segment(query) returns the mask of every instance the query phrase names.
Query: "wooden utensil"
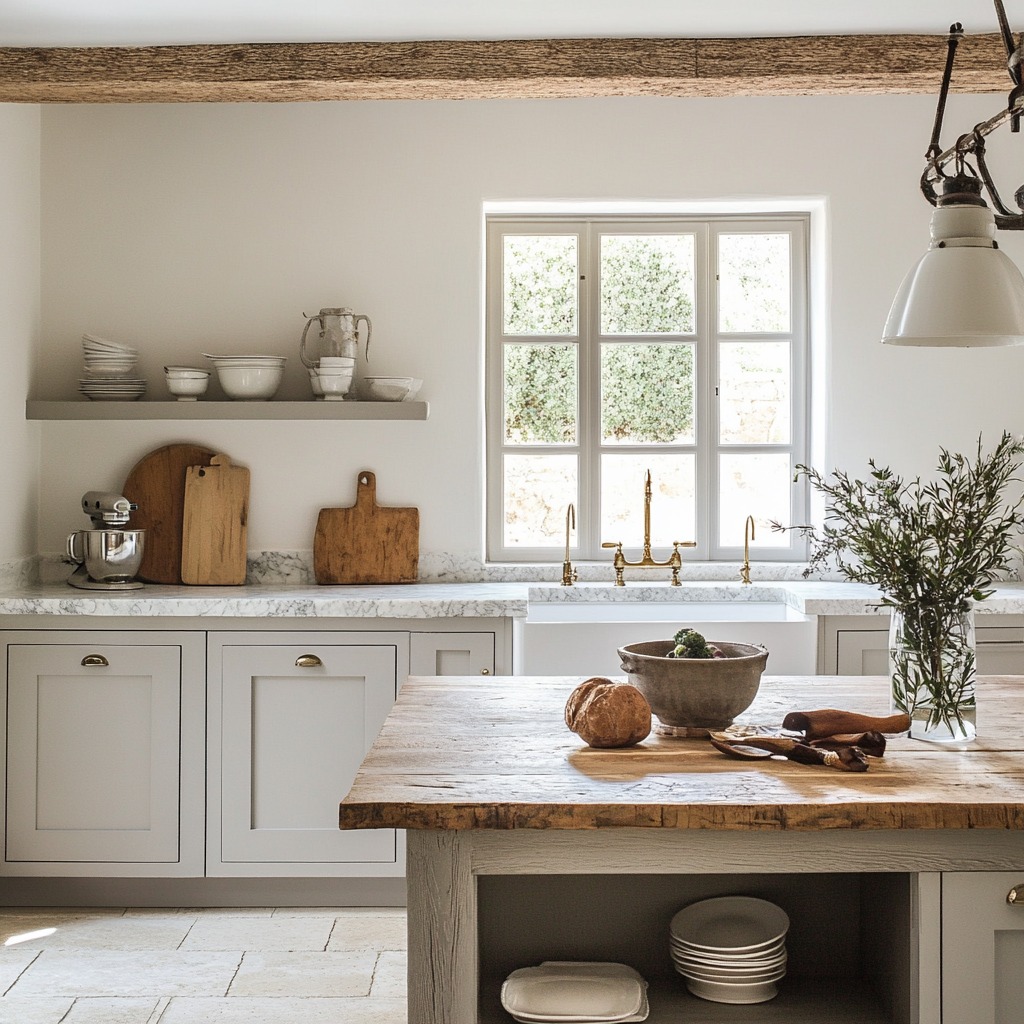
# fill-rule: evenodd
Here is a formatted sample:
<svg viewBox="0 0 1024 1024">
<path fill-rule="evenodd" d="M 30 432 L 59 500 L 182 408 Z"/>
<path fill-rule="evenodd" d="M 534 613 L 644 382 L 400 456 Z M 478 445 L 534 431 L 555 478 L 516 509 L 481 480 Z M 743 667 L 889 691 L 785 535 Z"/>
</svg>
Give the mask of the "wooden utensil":
<svg viewBox="0 0 1024 1024">
<path fill-rule="evenodd" d="M 833 709 L 823 709 L 806 712 L 791 712 L 783 719 L 783 728 L 789 730 L 802 733 L 805 739 L 809 740 L 830 737 L 836 734 L 875 731 L 885 734 L 895 734 L 908 732 L 910 725 L 909 715 L 897 714 L 886 717 L 877 717 Z"/>
<path fill-rule="evenodd" d="M 734 744 L 727 736 L 713 734 L 708 738 L 718 750 L 729 747 L 753 748 L 782 756 L 802 764 L 821 765 L 843 771 L 862 772 L 868 769 L 867 758 L 859 748 L 852 746 L 844 747 L 834 750 L 812 747 L 791 738 L 768 736 L 744 736 L 738 744 Z M 732 755 L 748 758 L 753 757 L 749 751 L 735 750 L 724 750 Z"/>
<path fill-rule="evenodd" d="M 180 584 L 185 481 L 187 467 L 195 465 L 208 466 L 215 451 L 193 444 L 172 444 L 157 449 L 142 458 L 130 471 L 121 492 L 129 500 L 138 504 L 139 509 L 131 514 L 131 528 L 146 530 L 143 557 L 137 578 L 151 583 Z"/>
<path fill-rule="evenodd" d="M 413 507 L 383 507 L 376 504 L 375 473 L 368 471 L 358 474 L 356 504 L 352 507 L 320 509 L 314 537 L 314 574 L 318 585 L 416 582 L 418 574 L 419 510 Z"/>
<path fill-rule="evenodd" d="M 232 465 L 230 457 L 222 453 L 212 456 L 209 466 L 191 466 L 186 470 L 182 540 L 181 577 L 184 583 L 194 585 L 241 585 L 246 579 L 247 528 L 250 476 L 249 468 Z"/>
</svg>

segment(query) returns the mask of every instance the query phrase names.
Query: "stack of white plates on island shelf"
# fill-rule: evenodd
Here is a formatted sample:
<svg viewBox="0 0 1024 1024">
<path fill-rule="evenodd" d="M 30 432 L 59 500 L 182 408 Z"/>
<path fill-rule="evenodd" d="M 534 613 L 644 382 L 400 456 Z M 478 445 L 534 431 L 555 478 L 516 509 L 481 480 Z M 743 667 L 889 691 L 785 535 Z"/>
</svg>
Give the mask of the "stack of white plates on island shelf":
<svg viewBox="0 0 1024 1024">
<path fill-rule="evenodd" d="M 504 1008 L 515 1020 L 529 1024 L 604 1024 L 609 1021 L 618 1024 L 645 1020 L 649 1012 L 646 981 L 633 968 L 620 963 L 569 961 L 546 961 L 537 966 L 515 970 L 506 979 L 501 988 L 501 1001 Z"/>
<path fill-rule="evenodd" d="M 125 401 L 137 399 L 145 393 L 147 384 L 145 379 L 133 376 L 139 352 L 133 347 L 110 341 L 85 333 L 82 338 L 85 376 L 79 380 L 79 391 L 86 397 L 93 400 L 120 400 Z"/>
<path fill-rule="evenodd" d="M 759 1003 L 772 999 L 777 993 L 776 982 L 785 975 L 787 958 L 785 939 L 790 923 L 786 912 L 769 901 L 745 896 L 727 896 L 708 899 L 688 905 L 672 917 L 670 928 L 670 952 L 676 971 L 684 977 L 690 992 L 706 1000 L 735 1004 Z"/>
</svg>

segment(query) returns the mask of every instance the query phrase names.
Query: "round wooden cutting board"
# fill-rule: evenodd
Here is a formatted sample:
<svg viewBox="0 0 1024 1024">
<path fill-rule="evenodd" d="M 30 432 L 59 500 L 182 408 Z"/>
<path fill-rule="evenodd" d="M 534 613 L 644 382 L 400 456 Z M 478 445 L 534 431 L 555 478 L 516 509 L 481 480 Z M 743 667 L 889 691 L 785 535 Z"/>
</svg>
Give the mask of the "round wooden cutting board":
<svg viewBox="0 0 1024 1024">
<path fill-rule="evenodd" d="M 160 448 L 143 457 L 131 470 L 122 489 L 122 494 L 140 507 L 131 516 L 131 528 L 146 530 L 142 561 L 137 578 L 150 583 L 181 584 L 182 543 L 186 474 L 189 466 L 210 466 L 215 451 L 192 444 L 172 444 Z"/>
</svg>

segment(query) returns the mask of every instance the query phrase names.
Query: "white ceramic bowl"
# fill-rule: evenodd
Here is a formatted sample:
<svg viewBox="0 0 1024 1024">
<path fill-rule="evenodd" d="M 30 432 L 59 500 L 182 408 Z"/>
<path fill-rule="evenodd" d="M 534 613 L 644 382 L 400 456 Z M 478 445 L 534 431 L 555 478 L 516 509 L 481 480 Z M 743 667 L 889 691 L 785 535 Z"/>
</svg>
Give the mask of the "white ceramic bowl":
<svg viewBox="0 0 1024 1024">
<path fill-rule="evenodd" d="M 208 379 L 210 375 L 210 371 L 205 369 L 183 366 L 165 366 L 164 370 L 166 378 L 179 378 Z"/>
<path fill-rule="evenodd" d="M 350 390 L 353 376 L 351 371 L 335 373 L 321 368 L 317 373 L 317 381 L 326 401 L 338 401 L 343 400 Z"/>
<path fill-rule="evenodd" d="M 764 982 L 747 985 L 732 983 L 719 983 L 687 978 L 686 986 L 690 992 L 699 997 L 711 1001 L 730 1004 L 752 1004 L 768 1001 L 777 995 L 778 989 L 774 982 Z"/>
<path fill-rule="evenodd" d="M 284 366 L 287 357 L 270 355 L 254 354 L 218 354 L 202 353 L 207 358 L 213 361 L 215 365 L 220 364 L 268 366 Z"/>
<path fill-rule="evenodd" d="M 165 375 L 167 387 L 170 393 L 176 397 L 178 401 L 195 401 L 198 397 L 206 392 L 210 374 L 205 374 L 201 376 L 173 376 L 169 373 Z"/>
<path fill-rule="evenodd" d="M 362 392 L 366 399 L 376 401 L 400 401 L 412 399 L 418 392 L 422 384 L 422 380 L 408 377 L 367 376 L 363 378 Z"/>
<path fill-rule="evenodd" d="M 227 363 L 218 360 L 215 365 L 221 387 L 230 398 L 237 400 L 270 400 L 277 391 L 283 378 L 284 368 L 283 363 L 279 365 L 263 365 Z"/>
</svg>

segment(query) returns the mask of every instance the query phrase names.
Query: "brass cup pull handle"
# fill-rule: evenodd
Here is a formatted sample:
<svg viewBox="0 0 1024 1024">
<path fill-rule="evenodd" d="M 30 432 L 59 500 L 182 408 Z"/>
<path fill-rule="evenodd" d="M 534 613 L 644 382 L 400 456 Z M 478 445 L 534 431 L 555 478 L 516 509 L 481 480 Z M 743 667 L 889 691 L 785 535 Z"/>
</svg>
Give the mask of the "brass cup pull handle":
<svg viewBox="0 0 1024 1024">
<path fill-rule="evenodd" d="M 82 658 L 81 665 L 84 667 L 91 667 L 95 666 L 104 667 L 109 667 L 109 662 L 103 655 L 97 654 L 89 654 Z"/>
<path fill-rule="evenodd" d="M 1011 905 L 1024 906 L 1024 881 L 1010 889 L 1006 898 L 1006 902 Z"/>
<path fill-rule="evenodd" d="M 316 667 L 323 667 L 323 662 L 316 654 L 303 654 L 296 659 L 295 666 L 303 668 Z"/>
</svg>

